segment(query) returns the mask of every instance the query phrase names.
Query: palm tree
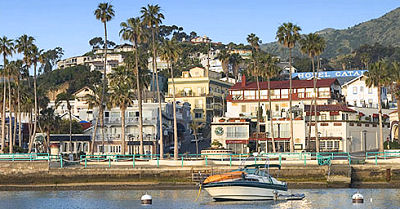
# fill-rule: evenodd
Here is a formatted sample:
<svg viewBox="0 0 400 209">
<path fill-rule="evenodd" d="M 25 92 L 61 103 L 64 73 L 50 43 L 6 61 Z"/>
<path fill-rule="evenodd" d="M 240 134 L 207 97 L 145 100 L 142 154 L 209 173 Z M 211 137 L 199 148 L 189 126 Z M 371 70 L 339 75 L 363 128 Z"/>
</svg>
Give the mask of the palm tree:
<svg viewBox="0 0 400 209">
<path fill-rule="evenodd" d="M 234 53 L 229 56 L 229 63 L 231 64 L 233 72 L 235 79 L 235 83 L 236 83 L 238 79 L 239 67 L 242 62 L 243 62 L 243 58 L 237 53 Z"/>
<path fill-rule="evenodd" d="M 160 12 L 161 8 L 158 4 L 154 5 L 147 4 L 147 8 L 142 6 L 141 10 L 142 16 L 141 16 L 143 24 L 149 29 L 151 30 L 153 54 L 152 60 L 153 64 L 153 70 L 152 85 L 154 89 L 154 80 L 156 80 L 157 89 L 157 93 L 159 94 L 158 79 L 158 73 L 156 67 L 156 62 L 157 56 L 155 38 L 157 30 L 160 24 L 162 24 L 162 20 L 164 19 L 164 15 Z M 154 79 L 154 73 L 157 75 L 156 79 Z M 160 100 L 160 97 L 157 98 Z"/>
<path fill-rule="evenodd" d="M 383 152 L 384 151 L 383 140 L 382 117 L 382 112 L 381 95 L 382 87 L 388 84 L 390 80 L 389 79 L 389 66 L 388 62 L 384 60 L 380 60 L 380 61 L 374 63 L 369 66 L 369 71 L 364 74 L 367 77 L 366 82 L 367 87 L 370 88 L 373 86 L 378 88 L 378 101 L 379 123 L 379 130 L 380 134 L 379 147 L 379 152 Z"/>
<path fill-rule="evenodd" d="M 121 128 L 122 154 L 124 155 L 126 150 L 125 141 L 125 114 L 126 110 L 129 105 L 133 105 L 133 100 L 135 96 L 131 90 L 133 86 L 134 80 L 133 76 L 128 69 L 124 65 L 119 67 L 115 68 L 112 74 L 110 74 L 110 79 L 111 91 L 109 99 L 109 104 L 113 107 L 119 107 L 121 112 Z"/>
<path fill-rule="evenodd" d="M 310 33 L 306 35 L 300 40 L 300 44 L 301 46 L 300 48 L 302 53 L 307 55 L 311 60 L 312 64 L 313 78 L 313 89 L 314 93 L 313 95 L 313 99 L 310 106 L 310 117 L 311 119 L 311 114 L 313 107 L 314 109 L 314 114 L 315 124 L 314 128 L 316 141 L 316 152 L 319 152 L 320 149 L 319 144 L 318 129 L 317 120 L 317 103 L 316 99 L 318 94 L 316 89 L 317 79 L 317 74 L 315 71 L 315 67 L 314 60 L 315 56 L 319 56 L 321 54 L 325 47 L 325 42 L 323 38 L 321 37 L 316 33 Z M 311 133 L 311 125 L 312 121 L 310 118 L 309 123 L 309 129 L 308 138 L 310 141 Z"/>
<path fill-rule="evenodd" d="M 115 15 L 112 4 L 106 3 L 100 3 L 97 8 L 94 12 L 95 17 L 103 23 L 104 27 L 104 38 L 105 42 L 104 47 L 104 57 L 103 82 L 103 86 L 102 91 L 103 89 L 101 100 L 101 104 L 100 108 L 104 108 L 105 102 L 105 96 L 106 92 L 105 92 L 107 84 L 107 73 L 106 69 L 107 63 L 107 49 L 108 45 L 107 40 L 107 22 L 111 20 Z M 101 127 L 102 140 L 104 143 L 104 119 L 101 119 L 100 123 Z M 100 115 L 101 118 L 104 118 L 104 115 Z M 102 110 L 98 112 L 103 112 L 103 110 Z M 104 146 L 103 149 L 104 151 Z"/>
<path fill-rule="evenodd" d="M 100 106 L 102 106 L 102 100 L 101 102 L 102 94 L 102 87 L 93 85 L 95 86 L 91 86 L 90 89 L 92 90 L 93 94 L 89 94 L 85 95 L 85 99 L 87 104 L 88 104 L 88 109 L 92 109 L 96 107 L 98 107 L 99 108 L 99 112 L 97 117 L 98 118 L 94 117 L 95 122 L 93 125 L 92 139 L 90 151 L 91 155 L 93 155 L 94 154 L 95 142 L 97 131 L 98 124 L 99 118 L 102 119 L 101 115 L 103 115 L 103 112 L 104 108 L 100 108 Z M 102 142 L 103 148 L 103 152 L 104 150 L 104 141 Z"/>
<path fill-rule="evenodd" d="M 121 35 L 122 39 L 130 41 L 133 45 L 134 49 L 134 53 L 135 59 L 134 64 L 136 76 L 136 85 L 138 102 L 139 116 L 139 137 L 140 143 L 139 154 L 142 155 L 144 154 L 143 137 L 143 117 L 142 102 L 141 81 L 140 83 L 141 74 L 139 64 L 139 59 L 140 55 L 139 54 L 140 50 L 138 48 L 139 44 L 141 44 L 144 38 L 144 33 L 142 24 L 140 18 L 129 18 L 126 22 L 122 22 L 120 25 L 122 28 L 119 34 Z M 162 137 L 160 137 L 160 142 L 162 145 Z M 160 136 L 163 134 L 160 132 Z M 160 149 L 160 155 L 162 150 Z"/>
<path fill-rule="evenodd" d="M 278 29 L 276 36 L 277 39 L 280 44 L 289 49 L 289 108 L 290 130 L 290 152 L 294 151 L 293 133 L 292 102 L 292 63 L 291 59 L 292 57 L 292 49 L 294 48 L 297 41 L 300 40 L 300 36 L 299 32 L 302 31 L 300 27 L 292 23 L 288 22 L 289 23 L 283 23 Z"/>
<path fill-rule="evenodd" d="M 15 84 L 11 85 L 11 78 L 13 78 L 16 86 L 16 82 L 20 68 L 18 67 L 22 67 L 22 61 L 16 62 L 18 61 L 12 61 L 7 65 L 8 83 L 8 89 L 9 89 L 8 93 L 9 113 L 9 144 L 10 142 L 9 151 L 11 153 L 13 153 L 13 147 L 15 144 L 15 137 L 13 134 L 13 127 L 14 127 L 16 131 L 16 120 L 14 120 L 14 125 L 12 119 L 13 111 L 15 114 L 15 106 L 11 103 L 15 103 L 15 99 L 16 93 L 15 88 L 11 88 L 15 86 L 13 85 Z"/>
<path fill-rule="evenodd" d="M 15 82 L 17 88 L 16 92 L 17 96 L 16 103 L 17 109 L 17 113 L 18 129 L 18 133 L 19 147 L 22 147 L 22 133 L 21 110 L 21 94 L 20 96 L 21 84 L 20 80 L 21 78 L 21 72 L 23 69 L 23 62 L 22 60 L 18 60 L 14 62 L 14 66 L 15 66 L 10 73 L 11 73 L 11 76 Z M 16 139 L 16 136 L 14 136 L 14 139 Z M 16 125 L 13 127 L 17 127 L 17 125 Z"/>
<path fill-rule="evenodd" d="M 163 142 L 163 132 L 162 113 L 161 98 L 158 75 L 158 71 L 156 66 L 156 62 L 157 56 L 155 39 L 156 31 L 164 18 L 164 15 L 160 12 L 161 8 L 157 4 L 155 5 L 147 5 L 147 9 L 146 7 L 142 7 L 141 9 L 143 24 L 147 26 L 147 28 L 151 29 L 152 37 L 152 41 L 153 55 L 152 59 L 153 65 L 153 84 L 154 82 L 154 72 L 155 70 L 157 94 L 159 106 L 159 130 L 160 142 Z"/>
<path fill-rule="evenodd" d="M 400 63 L 397 61 L 393 62 L 392 61 L 392 66 L 390 76 L 391 83 L 393 84 L 394 94 L 397 102 L 397 106 L 398 120 L 400 123 Z"/>
<path fill-rule="evenodd" d="M 179 58 L 179 57 L 182 52 L 177 43 L 174 39 L 172 40 L 165 40 L 163 43 L 161 51 L 161 59 L 167 61 L 167 67 L 171 69 L 171 79 L 173 87 L 173 108 L 174 128 L 174 160 L 178 160 L 178 139 L 177 126 L 176 109 L 175 88 L 174 75 L 173 64 L 177 62 Z M 163 146 L 161 143 L 160 147 Z"/>
<path fill-rule="evenodd" d="M 0 152 L 2 153 L 4 152 L 5 142 L 5 122 L 6 112 L 5 114 L 6 108 L 6 90 L 5 79 L 7 76 L 6 72 L 7 70 L 7 57 L 12 55 L 15 51 L 14 48 L 14 44 L 12 40 L 7 38 L 8 37 L 4 36 L 0 39 L 0 54 L 3 54 L 3 84 L 4 82 L 3 89 L 3 102 L 2 119 L 1 134 L 2 132 L 1 145 L 2 146 Z"/>
<path fill-rule="evenodd" d="M 230 55 L 226 49 L 222 50 L 221 50 L 217 56 L 217 60 L 218 58 L 221 62 L 222 67 L 226 77 L 228 77 L 229 71 L 228 66 L 229 68 L 229 61 Z"/>
<path fill-rule="evenodd" d="M 32 44 L 28 52 L 28 54 L 27 56 L 29 57 L 28 64 L 30 67 L 33 63 L 34 69 L 34 120 L 32 136 L 30 139 L 29 146 L 29 152 L 30 154 L 36 135 L 37 126 L 38 106 L 37 87 L 37 64 L 39 60 L 40 55 L 42 52 L 42 50 L 39 50 L 37 46 Z"/>
<path fill-rule="evenodd" d="M 257 137 L 258 139 L 258 134 L 260 134 L 260 120 L 262 116 L 260 114 L 261 107 L 260 103 L 261 99 L 260 96 L 261 96 L 260 92 L 259 77 L 260 77 L 262 73 L 262 69 L 258 66 L 260 57 L 259 52 L 259 44 L 261 43 L 260 39 L 254 34 L 252 33 L 247 37 L 247 41 L 252 47 L 252 61 L 250 69 L 251 73 L 255 78 L 256 79 L 258 100 L 257 113 Z M 256 145 L 257 147 L 257 152 L 258 150 L 258 141 Z"/>
<path fill-rule="evenodd" d="M 61 119 L 59 116 L 55 115 L 54 110 L 53 108 L 47 108 L 42 110 L 41 109 L 41 114 L 38 118 L 39 123 L 40 123 L 43 128 L 43 130 L 46 134 L 47 138 L 46 143 L 47 151 L 49 151 L 48 148 L 50 144 L 50 132 L 57 128 L 60 123 Z"/>
<path fill-rule="evenodd" d="M 273 120 L 273 113 L 271 97 L 271 91 L 270 82 L 272 78 L 276 77 L 279 73 L 280 69 L 278 68 L 276 64 L 277 60 L 272 57 L 272 56 L 268 54 L 263 57 L 263 64 L 262 62 L 265 72 L 265 76 L 267 77 L 268 91 L 269 112 L 270 123 L 271 137 L 273 152 L 276 152 L 275 139 L 274 135 Z"/>
<path fill-rule="evenodd" d="M 69 137 L 71 145 L 70 148 L 70 150 L 71 154 L 73 150 L 72 149 L 72 107 L 70 103 L 70 101 L 75 99 L 75 96 L 68 90 L 65 92 L 61 93 L 57 95 L 55 102 L 55 106 L 57 107 L 66 101 L 69 118 Z"/>
<path fill-rule="evenodd" d="M 29 63 L 30 63 L 28 53 L 29 55 L 29 50 L 30 50 L 35 40 L 32 36 L 29 36 L 25 34 L 17 38 L 15 48 L 16 48 L 18 53 L 23 53 L 24 57 L 23 56 L 23 61 L 25 64 L 24 72 L 26 73 L 28 82 L 28 86 L 30 86 L 29 72 L 28 70 L 30 66 Z"/>
</svg>

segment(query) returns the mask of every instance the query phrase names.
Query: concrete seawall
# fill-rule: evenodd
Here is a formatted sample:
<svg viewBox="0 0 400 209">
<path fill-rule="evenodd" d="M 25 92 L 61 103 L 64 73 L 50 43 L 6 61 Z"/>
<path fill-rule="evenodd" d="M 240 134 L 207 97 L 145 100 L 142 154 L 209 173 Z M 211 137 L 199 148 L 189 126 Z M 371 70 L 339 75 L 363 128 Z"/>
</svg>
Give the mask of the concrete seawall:
<svg viewBox="0 0 400 209">
<path fill-rule="evenodd" d="M 49 162 L 0 162 L 0 190 L 43 189 L 138 189 L 165 188 L 169 189 L 184 188 L 195 188 L 195 183 L 191 180 L 194 174 L 198 175 L 199 171 L 202 175 L 221 173 L 238 168 L 235 166 L 216 166 L 172 167 L 163 166 L 159 168 L 116 166 L 109 168 L 100 167 L 94 168 L 73 167 L 61 168 L 50 168 Z M 315 165 L 289 165 L 283 166 L 281 170 L 271 169 L 270 173 L 279 179 L 288 182 L 289 188 L 336 188 L 359 187 L 381 187 L 400 188 L 400 165 L 356 165 L 352 166 L 346 165 L 319 166 Z"/>
</svg>

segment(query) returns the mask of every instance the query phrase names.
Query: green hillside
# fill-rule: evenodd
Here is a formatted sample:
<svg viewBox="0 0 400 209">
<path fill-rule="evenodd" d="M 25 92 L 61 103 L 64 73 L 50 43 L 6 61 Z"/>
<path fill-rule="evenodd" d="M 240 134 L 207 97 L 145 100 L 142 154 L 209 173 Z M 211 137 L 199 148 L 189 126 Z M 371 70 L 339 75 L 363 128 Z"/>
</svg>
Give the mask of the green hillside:
<svg viewBox="0 0 400 209">
<path fill-rule="evenodd" d="M 386 14 L 379 18 L 370 20 L 356 25 L 347 29 L 339 30 L 329 28 L 316 32 L 322 35 L 327 42 L 327 47 L 322 57 L 329 58 L 335 57 L 340 54 L 347 54 L 364 44 L 372 45 L 376 43 L 380 43 L 384 46 L 400 46 L 400 7 Z M 288 57 L 288 52 L 284 49 L 276 42 L 273 42 L 262 45 L 261 48 L 266 51 L 276 55 L 279 55 L 284 58 Z M 295 56 L 299 56 L 300 52 L 296 49 L 294 53 Z"/>
</svg>

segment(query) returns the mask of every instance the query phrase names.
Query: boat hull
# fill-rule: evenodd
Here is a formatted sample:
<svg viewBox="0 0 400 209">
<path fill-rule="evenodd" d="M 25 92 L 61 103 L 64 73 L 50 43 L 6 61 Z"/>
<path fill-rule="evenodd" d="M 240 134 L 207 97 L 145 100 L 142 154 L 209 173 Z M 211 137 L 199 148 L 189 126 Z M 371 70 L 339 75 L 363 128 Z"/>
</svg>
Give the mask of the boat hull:
<svg viewBox="0 0 400 209">
<path fill-rule="evenodd" d="M 214 199 L 218 201 L 227 200 L 273 200 L 279 192 L 280 193 L 287 191 L 287 187 L 282 185 L 276 185 L 254 182 L 249 183 L 247 182 L 236 182 L 234 183 L 217 183 L 206 185 L 205 184 L 204 188 Z"/>
</svg>

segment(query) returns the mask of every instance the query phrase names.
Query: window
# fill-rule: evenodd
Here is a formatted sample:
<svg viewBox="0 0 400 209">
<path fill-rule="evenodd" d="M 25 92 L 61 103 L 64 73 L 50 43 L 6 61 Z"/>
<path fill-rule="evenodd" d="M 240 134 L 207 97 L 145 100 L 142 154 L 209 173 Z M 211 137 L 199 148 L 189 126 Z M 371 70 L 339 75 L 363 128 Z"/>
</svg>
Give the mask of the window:
<svg viewBox="0 0 400 209">
<path fill-rule="evenodd" d="M 372 94 L 373 93 L 373 89 L 372 88 L 368 88 L 368 94 Z"/>
<path fill-rule="evenodd" d="M 339 141 L 334 141 L 334 149 L 337 149 L 338 151 L 339 147 Z"/>
<path fill-rule="evenodd" d="M 248 137 L 247 135 L 248 129 L 247 131 L 247 127 L 243 127 L 242 125 L 242 127 L 238 126 L 239 127 L 227 127 L 227 138 L 244 138 Z"/>
<path fill-rule="evenodd" d="M 360 93 L 363 93 L 364 87 L 362 86 L 360 86 Z"/>
<path fill-rule="evenodd" d="M 326 120 L 327 119 L 327 115 L 326 114 L 322 114 L 320 115 L 321 119 L 322 120 Z"/>
<path fill-rule="evenodd" d="M 357 87 L 353 87 L 353 94 L 357 94 Z"/>
<path fill-rule="evenodd" d="M 203 118 L 202 113 L 195 113 L 195 118 L 202 118 L 202 116 Z"/>
<path fill-rule="evenodd" d="M 326 148 L 330 150 L 333 149 L 333 141 L 327 141 L 326 144 Z"/>
<path fill-rule="evenodd" d="M 244 113 L 246 112 L 246 105 L 241 105 L 241 112 Z"/>
<path fill-rule="evenodd" d="M 326 141 L 320 141 L 320 149 L 325 149 L 325 145 Z"/>
</svg>

